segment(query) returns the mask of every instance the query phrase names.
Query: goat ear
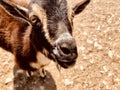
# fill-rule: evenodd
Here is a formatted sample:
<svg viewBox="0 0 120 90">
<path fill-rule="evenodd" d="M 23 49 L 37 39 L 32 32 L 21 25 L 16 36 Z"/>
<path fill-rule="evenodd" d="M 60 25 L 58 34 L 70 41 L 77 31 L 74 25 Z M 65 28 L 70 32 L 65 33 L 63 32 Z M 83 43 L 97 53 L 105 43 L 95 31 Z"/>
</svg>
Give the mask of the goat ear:
<svg viewBox="0 0 120 90">
<path fill-rule="evenodd" d="M 14 16 L 23 18 L 27 20 L 28 18 L 28 10 L 25 8 L 14 4 L 9 1 L 5 0 L 0 0 L 0 5 L 4 8 L 5 8 L 8 13 Z"/>
<path fill-rule="evenodd" d="M 76 15 L 83 11 L 88 4 L 89 4 L 90 0 L 82 0 L 84 1 L 80 2 L 72 8 L 74 13 L 74 15 Z"/>
</svg>

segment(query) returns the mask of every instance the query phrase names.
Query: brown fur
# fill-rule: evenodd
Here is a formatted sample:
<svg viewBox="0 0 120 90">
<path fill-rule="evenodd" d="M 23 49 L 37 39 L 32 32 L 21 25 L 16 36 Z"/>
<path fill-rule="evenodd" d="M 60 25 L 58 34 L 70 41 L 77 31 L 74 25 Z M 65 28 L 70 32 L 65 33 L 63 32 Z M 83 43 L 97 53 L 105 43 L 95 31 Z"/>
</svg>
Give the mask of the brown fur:
<svg viewBox="0 0 120 90">
<path fill-rule="evenodd" d="M 9 14 L 4 8 L 0 6 L 0 43 L 1 41 L 0 46 L 2 43 L 3 48 L 4 47 L 6 48 L 4 49 L 11 50 L 12 47 L 11 46 L 12 43 L 10 42 L 14 41 L 12 39 L 14 38 L 15 40 L 16 36 L 14 36 L 17 31 L 19 31 L 22 26 L 22 24 L 21 19 L 16 18 Z"/>
</svg>

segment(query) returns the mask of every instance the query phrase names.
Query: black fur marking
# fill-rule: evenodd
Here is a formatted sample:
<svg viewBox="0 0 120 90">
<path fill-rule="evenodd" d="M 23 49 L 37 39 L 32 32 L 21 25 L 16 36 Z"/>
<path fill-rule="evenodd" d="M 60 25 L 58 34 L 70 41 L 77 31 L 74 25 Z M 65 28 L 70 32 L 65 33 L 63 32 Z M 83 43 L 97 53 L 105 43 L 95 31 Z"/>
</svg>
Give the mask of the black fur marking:
<svg viewBox="0 0 120 90">
<path fill-rule="evenodd" d="M 33 25 L 33 29 L 32 27 L 33 30 L 32 30 L 30 38 L 31 38 L 31 42 L 33 43 L 33 47 L 34 45 L 36 49 L 37 50 L 42 52 L 44 48 L 49 52 L 51 52 L 48 54 L 52 53 L 52 49 L 53 47 L 48 41 L 45 36 L 45 33 L 42 27 L 42 25 L 37 24 Z M 38 23 L 40 22 L 39 20 Z"/>
<path fill-rule="evenodd" d="M 70 23 L 68 19 L 68 16 L 67 11 L 68 13 L 67 8 L 67 4 L 66 0 L 61 0 L 61 2 L 58 1 L 60 0 L 48 0 L 44 1 L 46 0 L 42 0 L 39 2 L 36 3 L 38 4 L 45 9 L 47 16 L 47 20 L 49 21 L 47 21 L 49 33 L 49 36 L 54 39 L 57 39 L 58 37 L 57 31 L 58 32 L 59 32 L 58 29 L 58 24 L 59 22 L 63 22 L 68 29 L 68 32 L 72 33 L 72 29 Z M 64 31 L 66 30 L 61 30 L 62 33 L 66 32 Z"/>
<path fill-rule="evenodd" d="M 75 12 L 73 13 L 78 14 L 83 11 L 87 4 L 89 4 L 90 0 L 85 0 L 87 1 L 78 6 L 76 10 L 75 11 L 73 7 L 73 9 Z"/>
</svg>

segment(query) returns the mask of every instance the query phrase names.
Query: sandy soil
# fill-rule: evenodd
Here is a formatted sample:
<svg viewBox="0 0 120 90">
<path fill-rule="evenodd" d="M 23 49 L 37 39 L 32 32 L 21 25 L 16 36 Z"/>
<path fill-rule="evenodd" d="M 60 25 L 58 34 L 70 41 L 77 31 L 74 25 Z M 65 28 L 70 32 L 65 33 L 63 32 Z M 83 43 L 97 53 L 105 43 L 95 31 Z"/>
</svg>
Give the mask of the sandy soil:
<svg viewBox="0 0 120 90">
<path fill-rule="evenodd" d="M 77 42 L 78 48 L 79 58 L 78 56 L 77 62 L 75 66 L 69 69 L 61 69 L 60 72 L 57 69 L 55 63 L 51 62 L 46 68 L 47 74 L 47 76 L 45 80 L 43 80 L 36 75 L 29 78 L 28 77 L 27 78 L 25 73 L 21 71 L 17 72 L 14 68 L 14 58 L 12 54 L 8 52 L 7 52 L 0 48 L 0 90 L 53 90 L 120 90 L 120 1 L 118 0 L 91 0 L 90 4 L 87 7 L 83 12 L 75 17 L 74 22 L 74 30 L 73 34 Z M 70 0 L 72 4 L 73 3 L 77 2 L 79 0 Z"/>
</svg>

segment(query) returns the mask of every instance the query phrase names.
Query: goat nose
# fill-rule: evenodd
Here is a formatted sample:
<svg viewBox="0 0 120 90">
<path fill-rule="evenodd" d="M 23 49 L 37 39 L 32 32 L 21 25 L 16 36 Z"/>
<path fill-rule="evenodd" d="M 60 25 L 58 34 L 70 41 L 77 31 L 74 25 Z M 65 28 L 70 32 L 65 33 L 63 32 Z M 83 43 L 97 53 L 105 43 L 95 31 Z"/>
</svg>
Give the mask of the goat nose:
<svg viewBox="0 0 120 90">
<path fill-rule="evenodd" d="M 71 52 L 70 47 L 65 43 L 63 43 L 60 47 L 61 53 L 66 54 L 64 55 L 69 55 Z"/>
<path fill-rule="evenodd" d="M 53 52 L 55 56 L 57 61 L 62 67 L 67 68 L 74 65 L 76 61 L 76 59 L 78 56 L 77 50 L 76 43 L 74 38 L 68 34 L 63 34 L 65 35 L 60 35 L 62 36 L 58 38 L 55 42 L 55 44 Z"/>
<path fill-rule="evenodd" d="M 58 46 L 59 48 L 60 54 L 64 56 L 70 56 L 74 54 L 77 54 L 77 50 L 75 41 L 72 37 L 71 39 L 65 39 L 60 41 Z"/>
</svg>

